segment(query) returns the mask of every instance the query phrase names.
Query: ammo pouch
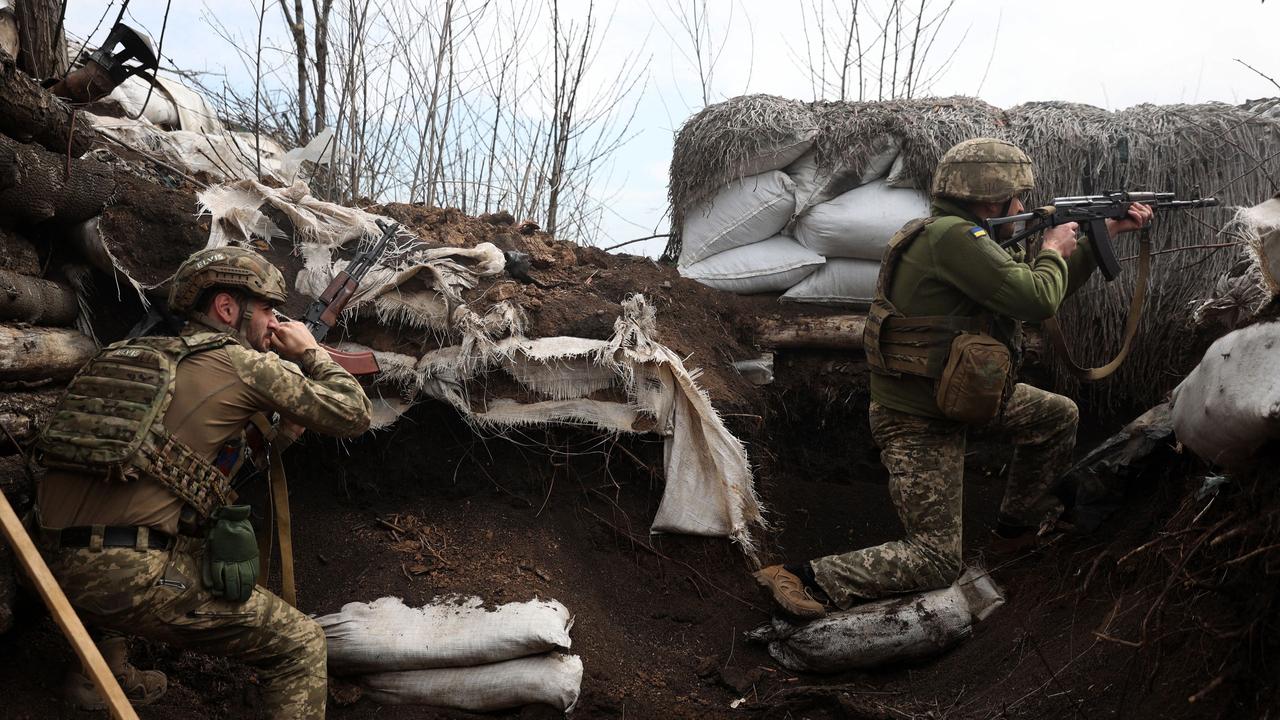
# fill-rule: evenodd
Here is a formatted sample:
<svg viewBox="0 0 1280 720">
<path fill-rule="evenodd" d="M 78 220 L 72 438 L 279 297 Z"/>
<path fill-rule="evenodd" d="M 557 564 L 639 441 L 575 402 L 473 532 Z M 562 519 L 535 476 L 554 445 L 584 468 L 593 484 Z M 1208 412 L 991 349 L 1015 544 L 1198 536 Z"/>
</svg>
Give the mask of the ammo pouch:
<svg viewBox="0 0 1280 720">
<path fill-rule="evenodd" d="M 985 333 L 958 334 L 950 344 L 946 362 L 938 379 L 935 399 L 940 410 L 949 419 L 972 424 L 983 424 L 995 419 L 1000 410 L 1012 370 L 1012 359 L 1008 346 Z"/>
<path fill-rule="evenodd" d="M 912 220 L 890 239 L 882 261 L 874 299 L 868 312 L 863 334 L 863 347 L 870 371 L 893 377 L 905 375 L 930 378 L 935 381 L 935 400 L 940 411 L 947 418 L 964 423 L 979 424 L 991 421 L 998 415 L 1012 374 L 1013 364 L 1009 348 L 989 334 L 994 320 L 989 316 L 904 316 L 888 298 L 887 293 L 896 265 L 909 246 L 936 218 Z"/>
</svg>

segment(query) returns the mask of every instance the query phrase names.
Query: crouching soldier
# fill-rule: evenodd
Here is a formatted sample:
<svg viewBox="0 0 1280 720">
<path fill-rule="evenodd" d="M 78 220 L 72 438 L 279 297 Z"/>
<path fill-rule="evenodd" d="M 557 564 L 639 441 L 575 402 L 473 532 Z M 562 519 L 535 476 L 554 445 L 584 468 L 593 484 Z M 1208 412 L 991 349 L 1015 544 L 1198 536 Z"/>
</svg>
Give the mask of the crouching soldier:
<svg viewBox="0 0 1280 720">
<path fill-rule="evenodd" d="M 166 689 L 163 673 L 136 671 L 126 660 L 123 633 L 161 640 L 181 648 L 238 659 L 256 668 L 270 715 L 277 718 L 316 718 L 324 716 L 327 677 L 325 639 L 316 623 L 256 583 L 260 560 L 247 506 L 236 506 L 230 482 L 240 435 L 254 414 L 274 412 L 304 428 L 340 437 L 356 436 L 369 427 L 371 406 L 358 382 L 324 352 L 301 322 L 279 322 L 272 308 L 286 300 L 287 287 L 280 271 L 252 250 L 226 247 L 195 252 L 176 272 L 169 295 L 170 308 L 190 319 L 180 337 L 145 337 L 116 343 L 99 352 L 75 377 L 42 434 L 36 449 L 48 472 L 39 485 L 37 507 L 43 557 L 86 624 L 110 634 L 102 644 L 106 660 L 135 703 L 153 702 Z"/>
<path fill-rule="evenodd" d="M 1075 441 L 1078 413 L 1071 399 L 1014 381 L 1020 347 L 1021 321 L 1038 322 L 1053 317 L 1065 298 L 1084 284 L 1096 265 L 1087 241 L 1078 241 L 1076 222 L 1046 230 L 1040 250 L 1032 259 L 1001 248 L 986 220 L 1023 212 L 1022 195 L 1033 188 L 1032 162 L 1020 149 L 1002 140 L 978 138 L 962 142 L 945 153 L 933 176 L 931 217 L 910 222 L 889 241 L 863 339 L 870 370 L 870 426 L 889 476 L 889 494 L 907 534 L 905 539 L 800 563 L 770 566 L 754 574 L 777 604 L 792 615 L 809 618 L 825 615 L 823 596 L 841 608 L 890 595 L 931 590 L 951 585 L 962 572 L 962 486 L 967 429 L 983 424 L 1016 447 L 998 519 L 997 535 L 1011 539 L 1030 536 L 1055 525 L 1065 508 L 1049 491 L 1068 466 Z M 1147 225 L 1152 209 L 1134 204 L 1125 220 L 1107 221 L 1112 236 Z M 1011 223 L 998 228 L 1002 237 L 1014 231 Z"/>
</svg>

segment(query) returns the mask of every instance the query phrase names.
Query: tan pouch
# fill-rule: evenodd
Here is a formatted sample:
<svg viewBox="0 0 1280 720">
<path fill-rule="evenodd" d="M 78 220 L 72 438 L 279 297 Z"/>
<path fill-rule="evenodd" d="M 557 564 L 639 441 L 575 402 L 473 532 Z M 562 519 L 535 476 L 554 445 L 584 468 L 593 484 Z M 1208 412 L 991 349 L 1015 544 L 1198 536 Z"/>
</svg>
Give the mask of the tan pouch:
<svg viewBox="0 0 1280 720">
<path fill-rule="evenodd" d="M 942 413 L 949 419 L 972 424 L 982 424 L 993 420 L 999 412 L 1008 378 L 1013 366 L 1009 349 L 1001 342 L 986 334 L 959 334 L 951 343 L 946 363 L 937 385 L 936 402 Z"/>
</svg>

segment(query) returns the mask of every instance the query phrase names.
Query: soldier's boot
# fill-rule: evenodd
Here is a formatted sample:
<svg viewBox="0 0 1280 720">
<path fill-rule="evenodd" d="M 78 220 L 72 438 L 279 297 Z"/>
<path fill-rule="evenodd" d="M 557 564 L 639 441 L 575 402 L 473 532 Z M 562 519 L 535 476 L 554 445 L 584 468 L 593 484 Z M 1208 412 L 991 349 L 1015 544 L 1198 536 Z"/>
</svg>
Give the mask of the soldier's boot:
<svg viewBox="0 0 1280 720">
<path fill-rule="evenodd" d="M 772 565 L 753 573 L 756 580 L 768 593 L 774 602 L 783 610 L 789 614 L 801 619 L 814 619 L 826 616 L 826 609 L 823 604 L 814 598 L 812 593 L 799 576 L 789 571 L 782 565 Z"/>
<path fill-rule="evenodd" d="M 127 658 L 127 637 L 112 634 L 97 643 L 109 670 L 113 673 L 131 704 L 135 706 L 149 705 L 164 695 L 167 689 L 167 677 L 163 672 L 156 670 L 140 670 L 130 664 Z M 77 669 L 68 671 L 64 684 L 64 700 L 77 709 L 89 711 L 107 709 L 106 701 L 99 694 L 91 679 Z"/>
</svg>

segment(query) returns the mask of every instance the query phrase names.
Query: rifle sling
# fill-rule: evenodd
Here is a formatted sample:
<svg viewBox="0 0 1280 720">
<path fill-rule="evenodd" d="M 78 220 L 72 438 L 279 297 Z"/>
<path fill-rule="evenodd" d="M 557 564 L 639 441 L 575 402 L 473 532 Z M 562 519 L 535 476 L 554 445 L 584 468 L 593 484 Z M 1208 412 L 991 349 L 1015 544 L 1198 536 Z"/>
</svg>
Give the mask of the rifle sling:
<svg viewBox="0 0 1280 720">
<path fill-rule="evenodd" d="M 1092 368 L 1084 368 L 1077 364 L 1072 357 L 1064 336 L 1055 317 L 1042 322 L 1042 326 L 1056 350 L 1072 374 L 1084 381 L 1094 381 L 1102 379 L 1113 373 L 1123 363 L 1130 351 L 1139 326 L 1147 288 L 1151 254 L 1151 244 L 1148 229 L 1143 229 L 1139 242 L 1138 273 L 1124 332 L 1122 346 L 1114 358 L 1104 365 Z"/>
<path fill-rule="evenodd" d="M 258 537 L 260 566 L 259 583 L 265 587 L 269 577 L 273 544 L 273 540 L 278 541 L 280 547 L 281 597 L 291 606 L 296 607 L 296 588 L 292 548 L 291 521 L 287 485 L 282 459 L 282 452 L 287 441 L 282 435 L 280 443 L 275 442 L 276 430 L 262 413 L 253 416 L 251 420 L 267 440 L 271 511 L 267 517 L 265 531 Z"/>
</svg>

